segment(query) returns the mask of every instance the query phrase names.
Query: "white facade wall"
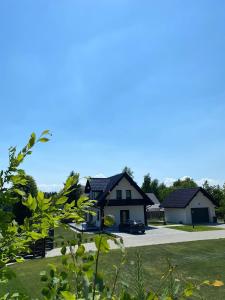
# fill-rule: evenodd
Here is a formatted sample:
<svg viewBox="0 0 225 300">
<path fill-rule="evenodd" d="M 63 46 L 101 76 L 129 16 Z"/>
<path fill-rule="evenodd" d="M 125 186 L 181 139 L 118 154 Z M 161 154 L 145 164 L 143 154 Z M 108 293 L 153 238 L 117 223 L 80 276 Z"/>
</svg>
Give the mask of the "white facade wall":
<svg viewBox="0 0 225 300">
<path fill-rule="evenodd" d="M 126 178 L 122 178 L 118 184 L 119 185 L 116 185 L 109 195 L 108 195 L 106 199 L 108 200 L 112 199 L 116 199 L 116 190 L 122 190 L 122 199 L 126 199 L 126 190 L 131 190 L 131 198 L 134 199 L 143 199 L 142 195 L 132 186 Z"/>
<path fill-rule="evenodd" d="M 173 223 L 181 223 L 186 224 L 186 219 L 187 221 L 186 214 L 186 209 L 176 208 L 165 208 L 165 218 L 166 222 Z"/>
<path fill-rule="evenodd" d="M 207 206 L 209 213 L 209 221 L 213 223 L 213 218 L 215 215 L 215 206 L 202 192 L 198 192 L 197 194 L 186 208 L 165 208 L 165 216 L 166 222 L 179 223 L 188 224 L 192 224 L 191 208 L 206 208 Z"/>
<path fill-rule="evenodd" d="M 104 215 L 113 215 L 115 219 L 115 226 L 118 226 L 120 223 L 120 210 L 129 210 L 130 218 L 131 219 L 135 220 L 139 220 L 143 222 L 144 224 L 144 206 L 142 205 L 137 205 L 135 206 L 105 206 L 104 209 Z"/>
</svg>

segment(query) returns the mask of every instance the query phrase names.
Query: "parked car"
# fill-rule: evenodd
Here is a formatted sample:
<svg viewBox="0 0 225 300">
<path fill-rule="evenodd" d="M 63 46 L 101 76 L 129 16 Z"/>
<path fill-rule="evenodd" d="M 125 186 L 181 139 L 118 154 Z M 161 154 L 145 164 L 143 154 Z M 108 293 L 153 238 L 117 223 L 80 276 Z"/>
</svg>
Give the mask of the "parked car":
<svg viewBox="0 0 225 300">
<path fill-rule="evenodd" d="M 145 226 L 141 221 L 135 220 L 129 220 L 124 223 L 121 223 L 119 226 L 119 231 L 124 232 L 133 233 L 137 233 L 142 232 L 140 233 L 145 233 Z"/>
</svg>

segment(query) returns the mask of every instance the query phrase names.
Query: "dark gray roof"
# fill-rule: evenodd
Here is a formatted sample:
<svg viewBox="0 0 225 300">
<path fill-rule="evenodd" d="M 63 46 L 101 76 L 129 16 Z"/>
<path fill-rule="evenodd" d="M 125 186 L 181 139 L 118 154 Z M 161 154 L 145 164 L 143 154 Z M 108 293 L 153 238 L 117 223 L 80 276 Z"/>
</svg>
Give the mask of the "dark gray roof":
<svg viewBox="0 0 225 300">
<path fill-rule="evenodd" d="M 162 207 L 167 208 L 185 208 L 191 201 L 196 195 L 200 190 L 209 200 L 211 200 L 214 204 L 214 201 L 212 197 L 202 188 L 201 187 L 198 187 L 194 188 L 188 188 L 178 189 L 169 194 L 166 199 L 165 199 L 161 205 Z"/>
<path fill-rule="evenodd" d="M 92 192 L 97 191 L 101 191 L 98 198 L 97 199 L 99 204 L 104 202 L 106 197 L 119 182 L 124 176 L 139 192 L 143 197 L 147 203 L 148 204 L 152 205 L 154 203 L 148 197 L 141 189 L 131 177 L 126 173 L 121 173 L 107 178 L 92 178 L 88 179 L 85 189 L 86 192 L 90 193 L 90 197 L 92 194 Z"/>
<path fill-rule="evenodd" d="M 105 191 L 107 186 L 109 182 L 109 178 L 92 178 L 89 180 L 90 186 L 92 191 Z"/>
</svg>

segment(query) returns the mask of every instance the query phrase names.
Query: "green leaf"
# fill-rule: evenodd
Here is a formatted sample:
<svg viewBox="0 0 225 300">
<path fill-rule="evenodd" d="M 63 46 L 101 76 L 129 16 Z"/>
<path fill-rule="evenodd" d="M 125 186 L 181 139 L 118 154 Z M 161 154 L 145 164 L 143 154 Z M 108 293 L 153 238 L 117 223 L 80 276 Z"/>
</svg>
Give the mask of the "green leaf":
<svg viewBox="0 0 225 300">
<path fill-rule="evenodd" d="M 51 293 L 49 289 L 50 288 L 44 287 L 42 290 L 42 296 L 43 294 L 46 298 L 50 299 L 51 295 Z"/>
<path fill-rule="evenodd" d="M 50 134 L 50 130 L 44 130 L 41 134 L 41 136 L 45 135 Z"/>
<path fill-rule="evenodd" d="M 60 274 L 60 275 L 64 281 L 68 276 L 68 274 L 64 271 L 63 270 Z"/>
<path fill-rule="evenodd" d="M 16 188 L 14 188 L 14 192 L 22 196 L 25 196 L 26 195 L 25 192 Z"/>
<path fill-rule="evenodd" d="M 23 205 L 27 206 L 30 210 L 35 211 L 35 210 L 37 206 L 37 202 L 35 198 L 33 198 L 30 194 L 27 199 L 23 201 Z"/>
<path fill-rule="evenodd" d="M 184 290 L 184 294 L 187 298 L 188 297 L 192 296 L 193 292 L 193 289 L 189 288 L 187 288 Z"/>
<path fill-rule="evenodd" d="M 104 218 L 104 224 L 105 226 L 110 227 L 114 225 L 115 221 L 115 217 L 112 215 L 106 215 Z"/>
<path fill-rule="evenodd" d="M 56 200 L 56 204 L 58 205 L 63 204 L 67 201 L 68 198 L 64 196 L 60 197 L 60 198 Z"/>
<path fill-rule="evenodd" d="M 19 263 L 24 262 L 24 258 L 20 257 L 17 257 L 16 259 L 16 263 L 17 262 Z"/>
<path fill-rule="evenodd" d="M 62 256 L 63 255 L 65 255 L 67 250 L 66 247 L 67 246 L 63 246 L 61 249 Z"/>
<path fill-rule="evenodd" d="M 95 237 L 95 242 L 96 248 L 100 250 L 101 252 L 105 253 L 109 252 L 110 248 L 106 237 L 99 235 Z"/>
<path fill-rule="evenodd" d="M 76 300 L 76 298 L 74 294 L 68 291 L 62 291 L 61 294 L 65 300 Z"/>
<path fill-rule="evenodd" d="M 11 297 L 12 298 L 14 298 L 18 299 L 20 295 L 18 294 L 20 293 L 16 292 L 12 294 Z"/>
<path fill-rule="evenodd" d="M 30 232 L 30 237 L 31 235 L 32 239 L 37 240 L 43 238 L 42 234 L 35 232 Z"/>
<path fill-rule="evenodd" d="M 50 207 L 51 203 L 51 201 L 50 203 L 51 199 L 45 199 L 44 197 L 44 193 L 40 191 L 39 191 L 37 196 L 37 200 L 38 206 L 42 211 L 46 210 Z"/>
<path fill-rule="evenodd" d="M 47 138 L 43 137 L 38 139 L 39 142 L 44 142 L 42 143 L 47 142 L 50 140 Z"/>
<path fill-rule="evenodd" d="M 77 250 L 76 253 L 77 256 L 81 256 L 85 253 L 85 249 L 84 245 L 80 245 Z"/>
<path fill-rule="evenodd" d="M 36 139 L 36 137 L 35 133 L 32 133 L 28 144 L 29 146 L 30 149 L 34 144 Z"/>
<path fill-rule="evenodd" d="M 24 154 L 20 152 L 17 157 L 17 161 L 20 162 L 24 159 Z"/>
</svg>

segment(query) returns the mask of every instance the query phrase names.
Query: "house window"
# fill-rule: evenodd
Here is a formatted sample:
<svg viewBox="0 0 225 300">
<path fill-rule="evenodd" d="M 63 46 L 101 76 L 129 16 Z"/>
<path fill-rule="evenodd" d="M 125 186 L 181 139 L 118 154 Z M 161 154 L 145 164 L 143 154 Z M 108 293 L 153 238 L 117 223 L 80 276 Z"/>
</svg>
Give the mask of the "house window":
<svg viewBox="0 0 225 300">
<path fill-rule="evenodd" d="M 93 200 L 96 200 L 98 197 L 100 193 L 99 191 L 94 191 L 93 194 Z"/>
<path fill-rule="evenodd" d="M 131 190 L 126 190 L 126 199 L 131 199 Z"/>
<path fill-rule="evenodd" d="M 116 196 L 117 200 L 121 200 L 122 198 L 122 190 L 117 190 L 116 192 Z"/>
</svg>

